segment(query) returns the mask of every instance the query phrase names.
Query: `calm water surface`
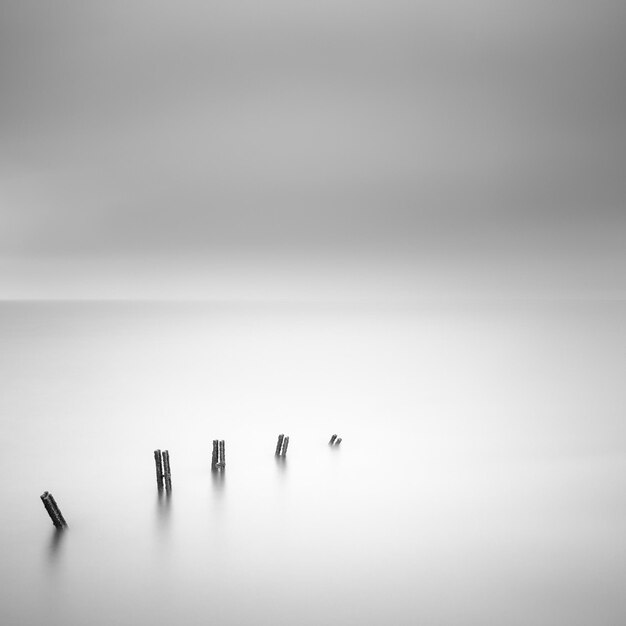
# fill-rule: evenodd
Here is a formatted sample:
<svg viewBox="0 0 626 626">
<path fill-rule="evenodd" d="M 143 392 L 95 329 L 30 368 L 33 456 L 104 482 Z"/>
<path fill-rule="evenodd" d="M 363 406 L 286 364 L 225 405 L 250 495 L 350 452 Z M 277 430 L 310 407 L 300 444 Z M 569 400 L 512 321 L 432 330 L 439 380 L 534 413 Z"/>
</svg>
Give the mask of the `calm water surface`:
<svg viewBox="0 0 626 626">
<path fill-rule="evenodd" d="M 258 304 L 4 303 L 0 305 L 0 481 L 1 497 L 0 624 L 159 624 L 525 624 L 626 624 L 626 425 L 626 303 L 503 303 L 398 307 Z M 157 496 L 152 450 L 170 449 L 173 485 L 171 496 Z M 57 535 L 38 497 L 45 489 L 52 491 L 71 527 Z M 211 440 L 226 439 L 227 469 L 221 478 L 210 473 Z M 290 435 L 289 453 L 283 465 L 273 457 L 277 434 Z M 344 438 L 339 450 L 326 446 L 333 432 Z"/>
</svg>

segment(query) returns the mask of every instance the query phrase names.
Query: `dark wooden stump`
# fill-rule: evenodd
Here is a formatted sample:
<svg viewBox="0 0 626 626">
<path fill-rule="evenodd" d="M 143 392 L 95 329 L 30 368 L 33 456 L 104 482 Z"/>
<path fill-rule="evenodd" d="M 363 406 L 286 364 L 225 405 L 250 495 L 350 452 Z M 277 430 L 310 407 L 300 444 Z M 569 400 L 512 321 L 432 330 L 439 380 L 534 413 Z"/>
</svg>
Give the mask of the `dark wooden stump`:
<svg viewBox="0 0 626 626">
<path fill-rule="evenodd" d="M 226 469 L 225 468 L 225 441 L 220 439 L 219 444 L 219 465 L 222 470 Z"/>
<path fill-rule="evenodd" d="M 55 527 L 59 529 L 66 528 L 67 524 L 53 496 L 46 490 L 40 497 L 46 510 L 48 513 Z"/>
<path fill-rule="evenodd" d="M 163 474 L 162 455 L 161 450 L 155 450 L 154 455 L 156 470 L 156 477 L 158 488 L 161 489 L 163 488 Z"/>
<path fill-rule="evenodd" d="M 282 449 L 283 446 L 284 434 L 280 434 L 278 437 L 275 455 L 280 457 Z"/>
<path fill-rule="evenodd" d="M 171 474 L 169 454 L 169 450 L 164 450 L 162 454 L 163 466 L 163 470 L 166 490 L 169 492 L 171 489 Z"/>
<path fill-rule="evenodd" d="M 218 468 L 217 466 L 219 462 L 219 444 L 218 440 L 212 440 L 212 452 L 211 469 L 215 472 Z"/>
</svg>

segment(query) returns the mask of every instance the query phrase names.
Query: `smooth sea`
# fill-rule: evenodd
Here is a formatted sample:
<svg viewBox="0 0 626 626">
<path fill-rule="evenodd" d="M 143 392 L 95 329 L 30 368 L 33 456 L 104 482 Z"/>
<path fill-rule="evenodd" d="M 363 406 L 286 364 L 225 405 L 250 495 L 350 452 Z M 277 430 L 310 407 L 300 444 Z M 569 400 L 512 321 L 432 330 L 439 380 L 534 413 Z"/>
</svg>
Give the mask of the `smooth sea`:
<svg viewBox="0 0 626 626">
<path fill-rule="evenodd" d="M 626 302 L 494 300 L 420 303 L 206 302 L 0 302 L 0 621 L 2 625 L 98 626 L 149 624 L 292 625 L 616 625 L 626 623 Z M 173 486 L 170 495 L 157 491 L 153 450 L 169 449 Z M 55 532 L 39 497 L 46 489 L 53 494 L 70 527 Z M 225 440 L 227 466 L 222 474 L 210 472 L 212 439 Z M 273 456 L 279 433 L 291 437 L 284 462 Z M 339 447 L 327 445 L 332 433 L 343 438 Z"/>
</svg>

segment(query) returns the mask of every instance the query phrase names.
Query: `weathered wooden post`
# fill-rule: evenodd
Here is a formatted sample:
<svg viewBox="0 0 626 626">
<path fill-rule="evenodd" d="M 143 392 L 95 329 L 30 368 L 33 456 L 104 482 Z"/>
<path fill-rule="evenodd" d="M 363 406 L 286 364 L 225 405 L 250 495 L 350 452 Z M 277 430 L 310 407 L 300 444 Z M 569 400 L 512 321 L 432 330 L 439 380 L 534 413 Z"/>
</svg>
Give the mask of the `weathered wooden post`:
<svg viewBox="0 0 626 626">
<path fill-rule="evenodd" d="M 60 527 L 67 527 L 67 523 L 62 514 L 52 494 L 48 492 L 48 498 L 55 512 L 57 518 L 60 524 Z"/>
<path fill-rule="evenodd" d="M 284 434 L 280 434 L 278 437 L 275 455 L 280 457 L 282 449 L 283 446 Z"/>
<path fill-rule="evenodd" d="M 332 446 L 337 438 L 337 435 L 335 434 L 333 434 L 329 442 L 329 445 Z"/>
<path fill-rule="evenodd" d="M 285 436 L 284 434 L 279 434 L 276 449 L 275 456 L 280 457 L 284 457 L 286 454 L 289 442 L 289 436 Z"/>
<path fill-rule="evenodd" d="M 334 445 L 337 446 L 341 444 L 342 440 L 342 438 L 340 437 L 338 438 L 337 438 Z"/>
<path fill-rule="evenodd" d="M 219 461 L 219 444 L 218 440 L 212 440 L 212 453 L 211 468 L 214 472 L 218 469 L 217 465 Z"/>
<path fill-rule="evenodd" d="M 225 440 L 213 440 L 213 444 L 212 457 L 211 467 L 212 471 L 224 470 L 225 466 Z"/>
<path fill-rule="evenodd" d="M 48 513 L 55 527 L 59 529 L 66 528 L 67 524 L 53 496 L 46 490 L 40 497 L 46 510 Z"/>
<path fill-rule="evenodd" d="M 156 478 L 159 491 L 163 488 L 163 474 L 162 455 L 161 450 L 155 450 L 154 455 L 156 470 Z"/>
<path fill-rule="evenodd" d="M 164 450 L 162 454 L 163 466 L 165 485 L 167 492 L 171 491 L 171 474 L 169 454 L 169 450 Z"/>
<path fill-rule="evenodd" d="M 220 439 L 219 444 L 219 461 L 218 465 L 220 466 L 220 469 L 224 470 L 225 468 L 225 441 Z"/>
</svg>

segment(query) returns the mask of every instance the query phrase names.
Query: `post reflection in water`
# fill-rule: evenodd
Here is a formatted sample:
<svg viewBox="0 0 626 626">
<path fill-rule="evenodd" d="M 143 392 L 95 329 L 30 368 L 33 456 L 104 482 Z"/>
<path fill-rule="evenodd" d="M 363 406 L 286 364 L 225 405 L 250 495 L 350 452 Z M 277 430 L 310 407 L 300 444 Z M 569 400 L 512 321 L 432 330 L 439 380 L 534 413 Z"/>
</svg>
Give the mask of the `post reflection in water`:
<svg viewBox="0 0 626 626">
<path fill-rule="evenodd" d="M 281 473 L 286 471 L 287 467 L 287 460 L 285 456 L 275 456 L 275 462 L 277 467 Z"/>
<path fill-rule="evenodd" d="M 171 492 L 169 491 L 159 490 L 157 496 L 156 504 L 157 518 L 157 524 L 160 529 L 164 529 L 169 525 L 171 513 Z"/>
<path fill-rule="evenodd" d="M 52 565 L 57 564 L 61 555 L 62 545 L 66 532 L 64 529 L 54 528 L 50 536 L 47 549 L 47 556 L 48 562 Z"/>
<path fill-rule="evenodd" d="M 214 493 L 219 496 L 223 496 L 225 485 L 225 471 L 213 470 L 211 472 L 211 479 Z"/>
</svg>

